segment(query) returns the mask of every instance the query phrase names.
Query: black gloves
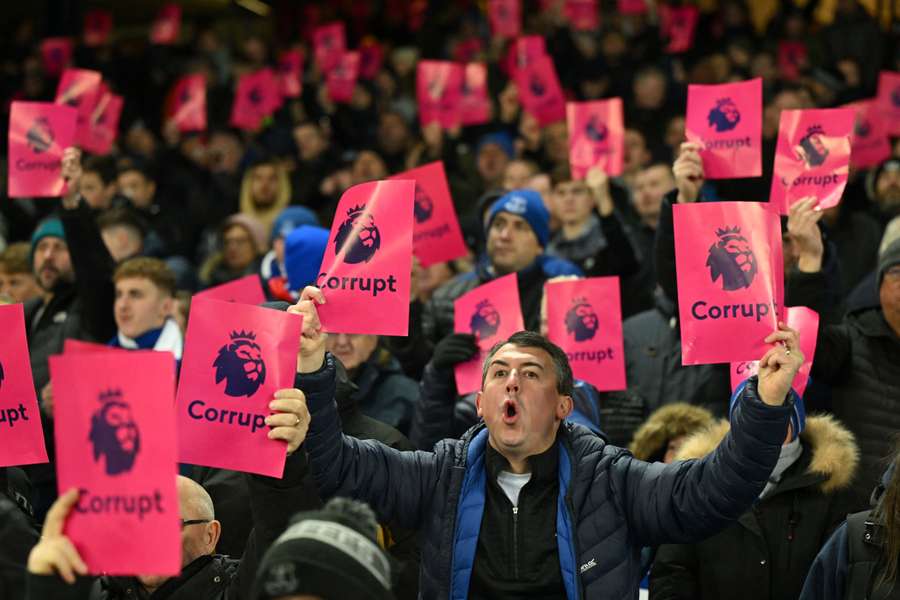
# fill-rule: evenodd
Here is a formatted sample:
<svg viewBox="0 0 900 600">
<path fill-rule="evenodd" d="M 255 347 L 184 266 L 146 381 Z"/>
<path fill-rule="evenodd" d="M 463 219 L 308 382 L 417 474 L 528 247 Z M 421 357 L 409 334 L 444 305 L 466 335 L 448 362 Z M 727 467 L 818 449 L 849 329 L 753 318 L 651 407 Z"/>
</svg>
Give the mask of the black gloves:
<svg viewBox="0 0 900 600">
<path fill-rule="evenodd" d="M 455 333 L 447 336 L 440 341 L 435 347 L 433 352 L 432 361 L 435 368 L 442 369 L 449 369 L 476 356 L 478 352 L 474 334 Z"/>
</svg>

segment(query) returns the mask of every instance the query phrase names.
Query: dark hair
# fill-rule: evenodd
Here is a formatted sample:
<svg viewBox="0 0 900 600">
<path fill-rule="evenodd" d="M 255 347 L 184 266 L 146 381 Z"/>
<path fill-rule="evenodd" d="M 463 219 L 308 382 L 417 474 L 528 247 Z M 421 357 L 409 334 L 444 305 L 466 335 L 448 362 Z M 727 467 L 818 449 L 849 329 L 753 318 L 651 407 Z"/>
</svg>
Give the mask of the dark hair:
<svg viewBox="0 0 900 600">
<path fill-rule="evenodd" d="M 873 520 L 883 525 L 884 529 L 884 540 L 881 548 L 883 571 L 880 577 L 882 584 L 893 586 L 897 579 L 900 560 L 900 476 L 897 471 L 900 467 L 900 449 L 895 454 L 891 468 L 893 473 L 883 492 L 873 512 Z"/>
<path fill-rule="evenodd" d="M 124 157 L 118 161 L 117 166 L 119 175 L 129 172 L 136 172 L 142 175 L 145 180 L 155 182 L 156 178 L 156 171 L 153 165 L 149 162 L 145 160 L 129 157 Z"/>
<path fill-rule="evenodd" d="M 107 156 L 89 156 L 84 160 L 82 169 L 84 173 L 91 172 L 97 173 L 104 185 L 109 185 L 115 183 L 117 179 L 118 172 L 115 160 L 111 157 Z"/>
<path fill-rule="evenodd" d="M 541 348 L 550 355 L 553 364 L 557 382 L 557 391 L 560 395 L 571 396 L 573 392 L 573 374 L 566 353 L 559 347 L 540 334 L 530 331 L 520 331 L 515 333 L 507 339 L 496 343 L 489 351 L 484 361 L 482 371 L 482 387 L 484 386 L 489 366 L 493 357 L 504 345 L 509 344 L 519 347 Z"/>
<path fill-rule="evenodd" d="M 148 227 L 146 223 L 138 214 L 126 207 L 115 207 L 102 212 L 97 218 L 97 226 L 101 231 L 107 228 L 117 226 L 132 228 L 142 239 L 146 236 Z"/>
</svg>

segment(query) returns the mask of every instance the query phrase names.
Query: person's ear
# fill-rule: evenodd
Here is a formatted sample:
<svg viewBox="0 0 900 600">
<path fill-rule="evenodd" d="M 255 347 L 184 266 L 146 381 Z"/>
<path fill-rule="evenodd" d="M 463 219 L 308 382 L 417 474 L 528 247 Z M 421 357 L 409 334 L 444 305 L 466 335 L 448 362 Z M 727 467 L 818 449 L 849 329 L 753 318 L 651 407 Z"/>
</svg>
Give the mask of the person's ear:
<svg viewBox="0 0 900 600">
<path fill-rule="evenodd" d="M 573 407 L 573 401 L 572 397 L 567 395 L 563 396 L 562 395 L 558 397 L 559 399 L 557 406 L 557 415 L 556 415 L 559 420 L 562 420 L 569 416 L 572 411 Z"/>
<path fill-rule="evenodd" d="M 174 297 L 169 296 L 164 300 L 161 308 L 163 314 L 167 317 L 173 315 L 175 303 Z"/>
<path fill-rule="evenodd" d="M 221 523 L 217 520 L 213 520 L 207 524 L 206 533 L 204 541 L 210 554 L 214 553 L 221 535 Z"/>
<path fill-rule="evenodd" d="M 483 416 L 482 403 L 481 405 L 482 397 L 482 392 L 478 390 L 475 400 L 477 416 L 481 418 Z"/>
</svg>

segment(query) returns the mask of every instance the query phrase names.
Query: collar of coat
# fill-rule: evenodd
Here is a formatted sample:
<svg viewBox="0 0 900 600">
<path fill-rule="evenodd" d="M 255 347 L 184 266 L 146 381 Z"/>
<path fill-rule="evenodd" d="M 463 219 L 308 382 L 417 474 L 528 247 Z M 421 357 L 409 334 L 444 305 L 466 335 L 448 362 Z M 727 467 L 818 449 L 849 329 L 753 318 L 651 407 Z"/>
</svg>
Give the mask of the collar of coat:
<svg viewBox="0 0 900 600">
<path fill-rule="evenodd" d="M 805 428 L 800 436 L 802 443 L 809 449 L 811 455 L 806 473 L 825 476 L 820 485 L 822 492 L 831 493 L 847 488 L 855 475 L 859 461 L 859 450 L 852 433 L 831 415 L 807 416 Z M 725 420 L 721 420 L 711 426 L 692 435 L 684 442 L 675 459 L 682 460 L 701 458 L 714 451 L 730 429 L 730 424 Z"/>
</svg>

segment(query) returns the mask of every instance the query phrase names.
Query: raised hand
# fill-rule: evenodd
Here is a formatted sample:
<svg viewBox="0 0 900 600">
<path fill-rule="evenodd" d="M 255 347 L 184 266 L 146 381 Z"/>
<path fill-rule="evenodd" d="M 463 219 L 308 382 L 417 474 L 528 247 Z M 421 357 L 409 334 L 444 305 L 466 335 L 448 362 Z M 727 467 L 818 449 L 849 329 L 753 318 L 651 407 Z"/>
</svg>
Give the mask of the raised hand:
<svg viewBox="0 0 900 600">
<path fill-rule="evenodd" d="M 82 154 L 81 150 L 75 147 L 68 147 L 64 150 L 61 165 L 61 175 L 67 186 L 67 192 L 62 198 L 63 207 L 66 209 L 74 209 L 78 207 L 80 196 L 80 184 L 83 171 L 81 163 Z"/>
<path fill-rule="evenodd" d="M 601 217 L 607 217 L 613 213 L 614 207 L 609 186 L 609 175 L 601 168 L 595 165 L 587 173 L 585 181 L 591 192 L 596 204 L 598 212 Z"/>
<path fill-rule="evenodd" d="M 279 440 L 287 441 L 287 455 L 290 456 L 303 442 L 307 433 L 310 421 L 310 415 L 308 410 L 304 393 L 298 389 L 289 388 L 276 391 L 274 398 L 269 404 L 269 409 L 275 411 L 266 418 L 266 424 L 271 428 L 268 434 L 268 439 Z"/>
<path fill-rule="evenodd" d="M 40 541 L 31 551 L 28 558 L 27 568 L 30 573 L 38 575 L 47 575 L 58 574 L 66 583 L 71 584 L 75 583 L 77 575 L 87 575 L 87 567 L 69 538 L 64 535 L 63 530 L 66 518 L 78 500 L 79 492 L 77 488 L 72 488 L 58 498 L 51 507 L 45 520 Z"/>
<path fill-rule="evenodd" d="M 798 268 L 804 272 L 818 272 L 821 268 L 824 251 L 822 236 L 818 224 L 824 213 L 816 208 L 818 200 L 814 197 L 808 197 L 790 206 L 787 226 L 789 235 L 789 239 L 798 258 Z"/>
<path fill-rule="evenodd" d="M 798 332 L 779 321 L 778 330 L 766 337 L 765 342 L 774 346 L 760 359 L 758 375 L 758 392 L 763 402 L 769 405 L 776 406 L 782 405 L 787 397 L 794 379 L 804 361 L 804 356 L 800 349 Z"/>
<path fill-rule="evenodd" d="M 693 142 L 683 142 L 680 147 L 679 154 L 673 165 L 673 171 L 678 192 L 677 202 L 682 203 L 694 202 L 698 200 L 700 189 L 704 181 L 703 163 L 699 153 L 700 145 Z"/>
<path fill-rule="evenodd" d="M 312 286 L 307 286 L 302 291 L 298 302 L 288 308 L 286 312 L 303 315 L 303 319 L 301 343 L 298 359 L 298 373 L 310 373 L 319 370 L 324 362 L 325 352 L 325 342 L 328 336 L 322 330 L 316 307 L 326 303 L 324 295 L 319 288 Z"/>
</svg>

